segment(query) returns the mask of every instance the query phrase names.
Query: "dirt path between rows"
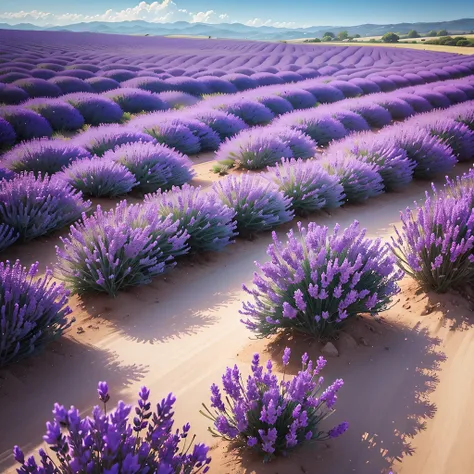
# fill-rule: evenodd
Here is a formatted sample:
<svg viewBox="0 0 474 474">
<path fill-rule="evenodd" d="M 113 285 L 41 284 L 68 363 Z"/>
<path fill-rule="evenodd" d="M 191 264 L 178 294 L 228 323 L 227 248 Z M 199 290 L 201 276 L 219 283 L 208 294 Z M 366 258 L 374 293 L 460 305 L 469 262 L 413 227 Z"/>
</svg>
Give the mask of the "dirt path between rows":
<svg viewBox="0 0 474 474">
<path fill-rule="evenodd" d="M 210 383 L 219 380 L 227 365 L 238 362 L 245 370 L 255 350 L 278 359 L 285 344 L 292 346 L 295 357 L 307 350 L 313 358 L 319 355 L 319 346 L 308 341 L 255 341 L 240 322 L 238 311 L 245 296 L 240 285 L 251 282 L 255 260 L 264 260 L 271 235 L 265 233 L 252 242 L 240 240 L 222 252 L 184 260 L 178 267 L 148 286 L 135 288 L 114 299 L 99 295 L 72 300 L 77 320 L 68 334 L 39 355 L 0 371 L 0 473 L 14 472 L 10 448 L 17 443 L 27 451 L 37 448 L 54 402 L 75 406 L 87 414 L 96 403 L 96 385 L 99 380 L 109 381 L 113 404 L 119 399 L 132 403 L 140 386 L 146 384 L 152 391 L 152 399 L 159 400 L 171 390 L 178 398 L 176 409 L 178 424 L 189 420 L 198 439 L 213 444 L 213 473 L 299 474 L 375 474 L 393 472 L 397 474 L 472 474 L 474 470 L 474 451 L 471 447 L 474 431 L 474 415 L 470 404 L 474 402 L 474 373 L 470 364 L 474 360 L 473 329 L 474 317 L 466 301 L 455 295 L 428 295 L 417 292 L 414 283 L 407 279 L 402 282 L 403 291 L 397 304 L 385 314 L 382 323 L 360 320 L 346 330 L 353 336 L 336 341 L 341 356 L 329 360 L 324 379 L 344 378 L 346 384 L 340 393 L 337 411 L 328 421 L 331 425 L 347 419 L 351 429 L 337 441 L 303 447 L 284 460 L 266 465 L 252 458 L 239 459 L 206 433 L 207 420 L 198 413 L 202 402 L 208 402 Z M 336 211 L 331 215 L 316 215 L 311 220 L 331 226 L 337 222 L 346 227 L 356 218 L 367 228 L 369 236 L 387 238 L 393 233 L 392 225 L 399 222 L 399 211 L 422 198 L 430 183 L 416 181 L 402 193 L 384 195 L 361 206 L 350 206 Z M 5 251 L 7 259 L 21 258 L 25 265 L 38 258 L 43 265 L 53 263 L 56 236 Z M 281 237 L 297 220 L 277 230 Z M 459 166 L 456 170 L 457 175 L 467 168 Z"/>
</svg>

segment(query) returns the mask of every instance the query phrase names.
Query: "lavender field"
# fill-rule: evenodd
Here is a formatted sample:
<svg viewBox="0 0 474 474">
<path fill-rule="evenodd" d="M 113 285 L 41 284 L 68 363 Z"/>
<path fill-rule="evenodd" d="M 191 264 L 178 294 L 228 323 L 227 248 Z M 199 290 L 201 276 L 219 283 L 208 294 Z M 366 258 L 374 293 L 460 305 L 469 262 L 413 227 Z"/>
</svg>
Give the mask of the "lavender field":
<svg viewBox="0 0 474 474">
<path fill-rule="evenodd" d="M 230 473 L 347 473 L 470 473 L 474 460 L 464 442 L 470 415 L 456 426 L 456 447 L 445 451 L 438 431 L 450 427 L 452 404 L 445 387 L 474 382 L 457 359 L 459 346 L 472 355 L 471 287 L 474 275 L 474 61 L 473 57 L 406 49 L 105 35 L 88 33 L 0 31 L 0 422 L 11 428 L 0 437 L 0 472 L 85 472 Z M 471 391 L 466 389 L 459 407 L 473 403 Z M 139 393 L 135 411 L 117 401 L 134 402 Z M 42 445 L 44 422 L 52 418 Z M 274 360 L 265 365 L 256 352 Z M 14 421 L 21 406 L 22 426 Z"/>
</svg>

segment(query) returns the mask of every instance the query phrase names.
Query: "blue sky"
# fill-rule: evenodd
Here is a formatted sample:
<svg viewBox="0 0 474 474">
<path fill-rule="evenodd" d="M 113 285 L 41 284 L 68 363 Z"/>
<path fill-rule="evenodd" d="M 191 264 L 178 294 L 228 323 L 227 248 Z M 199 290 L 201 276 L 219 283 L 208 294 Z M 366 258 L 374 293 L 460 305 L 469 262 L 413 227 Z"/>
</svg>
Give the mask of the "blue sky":
<svg viewBox="0 0 474 474">
<path fill-rule="evenodd" d="M 435 0 L 397 0 L 390 2 L 379 0 L 289 0 L 146 0 L 84 0 L 76 1 L 54 0 L 0 0 L 0 21 L 8 21 L 12 23 L 27 21 L 38 24 L 64 24 L 77 21 L 137 19 L 168 22 L 182 20 L 215 23 L 226 21 L 260 25 L 265 24 L 276 26 L 345 25 L 349 26 L 364 23 L 389 23 L 450 20 L 459 18 L 474 17 L 474 1 L 460 0 L 441 1 Z"/>
</svg>

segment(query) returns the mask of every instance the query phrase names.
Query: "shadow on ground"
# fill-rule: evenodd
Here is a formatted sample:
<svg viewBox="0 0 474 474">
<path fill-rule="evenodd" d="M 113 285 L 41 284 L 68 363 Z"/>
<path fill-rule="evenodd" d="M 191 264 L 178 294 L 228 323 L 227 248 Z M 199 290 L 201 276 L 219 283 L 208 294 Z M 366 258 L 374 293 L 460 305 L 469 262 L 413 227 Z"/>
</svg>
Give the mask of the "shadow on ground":
<svg viewBox="0 0 474 474">
<path fill-rule="evenodd" d="M 92 408 L 88 402 L 96 391 L 98 381 L 107 381 L 109 385 L 112 405 L 116 404 L 128 386 L 144 378 L 147 372 L 147 367 L 134 364 L 126 365 L 119 363 L 115 354 L 66 338 L 62 338 L 52 344 L 44 351 L 35 356 L 0 370 L 0 409 L 1 431 L 8 428 L 9 434 L 8 439 L 13 441 L 12 445 L 6 443 L 5 437 L 0 436 L 0 472 L 4 472 L 15 463 L 11 455 L 13 444 L 18 444 L 26 453 L 42 442 L 42 437 L 45 431 L 45 423 L 52 418 L 51 413 L 55 401 L 66 406 L 74 405 L 83 413 L 89 414 Z"/>
</svg>

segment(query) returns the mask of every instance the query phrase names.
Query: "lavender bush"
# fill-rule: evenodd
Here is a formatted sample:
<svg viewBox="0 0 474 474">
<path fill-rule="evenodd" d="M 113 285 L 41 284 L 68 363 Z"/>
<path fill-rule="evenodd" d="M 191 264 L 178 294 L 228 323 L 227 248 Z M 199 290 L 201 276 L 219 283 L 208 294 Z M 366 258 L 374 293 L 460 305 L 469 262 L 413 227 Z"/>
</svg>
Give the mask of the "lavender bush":
<svg viewBox="0 0 474 474">
<path fill-rule="evenodd" d="M 194 134 L 188 127 L 179 123 L 179 121 L 165 121 L 155 125 L 151 121 L 149 125 L 144 125 L 143 131 L 152 137 L 155 141 L 159 143 L 175 149 L 182 153 L 190 155 L 198 153 L 201 149 L 199 137 Z"/>
<path fill-rule="evenodd" d="M 283 98 L 290 102 L 291 105 L 296 109 L 306 109 L 311 108 L 316 106 L 317 102 L 315 96 L 306 90 L 300 89 L 291 88 L 281 92 L 278 95 Z"/>
<path fill-rule="evenodd" d="M 446 172 L 453 168 L 457 161 L 450 147 L 441 142 L 438 138 L 432 136 L 423 129 L 423 127 L 409 126 L 395 127 L 385 131 L 381 138 L 386 136 L 394 140 L 396 145 L 405 150 L 409 159 L 416 163 L 414 174 L 415 178 L 422 178 L 427 179 Z"/>
<path fill-rule="evenodd" d="M 331 176 L 323 169 L 318 161 L 305 161 L 292 159 L 290 160 L 284 160 L 276 166 L 269 169 L 265 177 L 277 185 L 278 189 L 283 192 L 285 196 L 291 200 L 291 207 L 296 214 L 303 215 L 322 209 L 329 209 L 341 206 L 344 199 L 343 188 L 336 176 Z"/>
<path fill-rule="evenodd" d="M 68 293 L 62 286 L 52 282 L 52 274 L 48 269 L 43 277 L 38 278 L 38 263 L 33 264 L 29 269 L 22 267 L 18 260 L 13 265 L 9 261 L 0 263 L 0 319 L 2 328 L 0 350 L 0 367 L 30 355 L 61 335 L 71 324 L 66 317 L 72 312 L 67 305 L 68 299 Z M 2 234 L 0 225 L 0 235 Z"/>
<path fill-rule="evenodd" d="M 13 228 L 9 226 L 4 224 L 0 224 L 0 252 L 4 250 L 10 246 L 18 240 L 19 235 Z"/>
<path fill-rule="evenodd" d="M 123 195 L 129 193 L 137 184 L 134 175 L 124 166 L 111 160 L 97 158 L 77 160 L 64 170 L 60 177 L 66 181 L 71 187 L 81 192 L 84 196 L 103 197 L 114 197 Z"/>
<path fill-rule="evenodd" d="M 273 120 L 274 116 L 270 109 L 269 109 L 262 104 L 256 101 L 245 99 L 240 99 L 228 104 L 226 104 L 219 107 L 223 111 L 236 116 L 243 120 L 248 126 L 265 125 L 269 123 Z"/>
<path fill-rule="evenodd" d="M 314 157 L 317 153 L 317 147 L 315 142 L 310 137 L 299 130 L 283 127 L 272 127 L 272 132 L 290 148 L 293 158 L 302 159 L 306 159 Z"/>
<path fill-rule="evenodd" d="M 464 124 L 448 118 L 444 118 L 435 121 L 431 120 L 425 125 L 431 135 L 437 138 L 443 143 L 451 148 L 455 157 L 461 162 L 470 161 L 474 158 L 474 131 L 472 131 Z M 423 119 L 421 119 L 420 123 L 423 127 Z"/>
<path fill-rule="evenodd" d="M 80 129 L 84 124 L 84 119 L 80 113 L 76 109 L 66 102 L 60 99 L 50 99 L 40 98 L 38 99 L 32 99 L 24 103 L 23 106 L 34 111 L 46 119 L 49 123 L 54 131 L 74 131 Z"/>
<path fill-rule="evenodd" d="M 90 84 L 79 78 L 74 77 L 62 76 L 57 76 L 50 79 L 49 78 L 49 82 L 56 85 L 61 90 L 61 94 L 66 94 L 80 92 L 86 92 L 90 93 L 95 91 Z"/>
<path fill-rule="evenodd" d="M 8 105 L 15 105 L 19 104 L 23 102 L 29 98 L 28 94 L 22 89 L 18 87 L 12 85 L 6 84 L 0 84 L 0 103 Z"/>
<path fill-rule="evenodd" d="M 210 449 L 203 444 L 194 444 L 195 437 L 188 441 L 190 426 L 188 422 L 181 430 L 174 430 L 173 407 L 176 400 L 171 393 L 157 405 L 155 411 L 151 412 L 150 391 L 144 386 L 139 391 L 137 405 L 134 410 L 135 415 L 132 422 L 128 421 L 133 408 L 119 401 L 115 410 L 110 410 L 107 415 L 107 403 L 111 400 L 107 382 L 99 382 L 98 389 L 99 400 L 103 405 L 103 411 L 98 406 L 94 407 L 91 417 L 81 418 L 79 411 L 73 406 L 68 410 L 63 406 L 56 403 L 52 412 L 55 420 L 46 424 L 47 430 L 44 439 L 55 456 L 51 457 L 44 449 L 39 450 L 41 468 L 33 456 L 25 460 L 25 456 L 19 447 L 15 446 L 13 452 L 15 459 L 21 467 L 17 471 L 21 474 L 33 473 L 54 474 L 61 472 L 69 474 L 87 472 L 114 473 L 132 473 L 195 474 L 208 472 L 211 459 L 208 455 Z"/>
<path fill-rule="evenodd" d="M 105 97 L 92 93 L 84 93 L 80 92 L 62 96 L 62 99 L 66 101 L 79 111 L 84 118 L 85 123 L 96 126 L 96 125 L 112 123 L 117 123 L 121 121 L 123 114 L 123 110 L 113 101 Z"/>
<path fill-rule="evenodd" d="M 16 139 L 16 134 L 14 129 L 9 122 L 0 117 L 0 151 L 4 147 L 10 146 L 15 143 Z"/>
<path fill-rule="evenodd" d="M 363 116 L 357 113 L 347 110 L 342 109 L 340 110 L 335 110 L 331 116 L 340 122 L 348 132 L 355 132 L 366 131 L 370 130 L 370 126 Z"/>
<path fill-rule="evenodd" d="M 115 89 L 120 87 L 120 83 L 110 78 L 98 76 L 88 79 L 84 81 L 89 84 L 96 93 L 100 93 Z"/>
<path fill-rule="evenodd" d="M 51 126 L 47 120 L 40 115 L 33 111 L 23 107 L 6 106 L 4 107 L 0 107 L 0 117 L 10 124 L 14 131 L 18 141 L 29 140 L 34 138 L 51 137 L 53 132 Z"/>
<path fill-rule="evenodd" d="M 28 240 L 50 233 L 74 221 L 80 217 L 81 213 L 89 208 L 90 203 L 82 200 L 81 194 L 76 192 L 68 185 L 60 180 L 46 176 L 35 177 L 34 173 L 22 173 L 9 181 L 3 180 L 0 184 L 0 222 L 10 226 L 18 233 L 21 239 Z"/>
<path fill-rule="evenodd" d="M 238 166 L 247 169 L 261 169 L 275 164 L 283 158 L 291 158 L 293 154 L 288 144 L 271 132 L 267 133 L 255 130 L 250 130 L 242 132 L 236 137 L 223 143 L 216 155 L 216 160 L 226 160 L 231 159 L 235 161 Z"/>
<path fill-rule="evenodd" d="M 392 117 L 389 111 L 377 104 L 372 103 L 367 101 L 361 101 L 350 105 L 349 110 L 350 110 L 362 116 L 367 122 L 371 128 L 381 128 L 386 126 L 392 122 Z"/>
<path fill-rule="evenodd" d="M 321 356 L 315 365 L 310 361 L 307 354 L 302 355 L 302 367 L 296 376 L 285 379 L 285 372 L 280 380 L 273 371 L 273 364 L 269 359 L 265 368 L 260 362 L 259 354 L 254 354 L 251 367 L 252 373 L 247 378 L 245 383 L 238 367 L 228 368 L 222 378 L 222 385 L 226 395 L 225 399 L 227 403 L 223 401 L 220 389 L 215 383 L 211 387 L 211 409 L 204 404 L 204 411 L 200 412 L 214 424 L 209 430 L 213 435 L 232 442 L 243 448 L 251 449 L 264 457 L 264 461 L 269 461 L 278 455 L 283 455 L 299 446 L 312 441 L 323 441 L 338 437 L 348 429 L 348 423 L 344 422 L 327 432 L 322 430 L 320 423 L 334 412 L 338 392 L 343 385 L 343 381 L 339 379 L 323 390 L 324 379 L 318 375 L 327 363 Z M 285 348 L 283 358 L 285 370 L 290 358 L 290 348 Z"/>
<path fill-rule="evenodd" d="M 332 156 L 328 156 L 323 160 L 321 160 L 321 165 L 329 174 L 337 177 L 343 188 L 346 201 L 352 203 L 359 203 L 376 196 L 382 193 L 384 188 L 383 181 L 376 165 L 364 162 L 352 157 L 344 155 L 343 153 L 339 153 Z"/>
<path fill-rule="evenodd" d="M 328 235 L 328 228 L 309 223 L 307 230 L 299 222 L 297 235 L 292 230 L 288 234 L 288 242 L 284 244 L 273 234 L 273 244 L 267 249 L 272 261 L 257 265 L 261 272 L 254 275 L 254 288 L 243 288 L 254 297 L 254 302 L 244 303 L 241 313 L 249 318 L 243 322 L 247 327 L 262 338 L 281 330 L 293 330 L 319 337 L 324 337 L 340 328 L 346 320 L 365 313 L 375 315 L 387 308 L 392 298 L 398 291 L 397 282 L 403 274 L 395 271 L 395 260 L 388 245 L 382 245 L 380 240 L 365 239 L 365 230 L 361 230 L 356 220 L 352 225 L 342 232 L 337 224 L 332 235 Z"/>
<path fill-rule="evenodd" d="M 397 238 L 392 238 L 392 248 L 398 260 L 399 266 L 422 286 L 440 292 L 444 292 L 461 284 L 465 284 L 474 275 L 474 191 L 470 182 L 470 186 L 462 186 L 462 191 L 455 196 L 448 193 L 436 193 L 432 196 L 426 195 L 426 200 L 422 205 L 418 205 L 414 211 L 409 209 L 401 213 L 402 226 L 401 230 L 396 229 Z"/>
<path fill-rule="evenodd" d="M 380 139 L 377 135 L 360 133 L 336 144 L 328 149 L 326 155 L 329 157 L 336 155 L 340 152 L 357 160 L 365 162 L 376 166 L 376 169 L 382 178 L 385 190 L 390 191 L 394 191 L 403 187 L 412 181 L 414 170 L 416 163 L 409 159 L 404 149 L 386 137 Z"/>
<path fill-rule="evenodd" d="M 327 84 L 317 84 L 310 86 L 305 86 L 305 90 L 309 92 L 315 96 L 318 103 L 331 103 L 346 99 L 345 98 L 344 94 L 338 89 Z"/>
<path fill-rule="evenodd" d="M 236 135 L 241 131 L 248 128 L 247 124 L 237 116 L 216 110 L 209 110 L 207 111 L 198 112 L 194 114 L 195 118 L 207 125 L 219 135 L 221 141 Z"/>
<path fill-rule="evenodd" d="M 169 108 L 178 109 L 189 107 L 199 102 L 200 98 L 184 92 L 178 91 L 170 91 L 166 92 L 163 92 L 155 95 Z"/>
<path fill-rule="evenodd" d="M 152 143 L 131 143 L 120 146 L 111 151 L 105 153 L 104 158 L 117 162 L 126 167 L 132 173 L 136 180 L 135 189 L 143 193 L 150 193 L 160 189 L 164 191 L 171 189 L 174 186 L 181 186 L 189 181 L 194 177 L 195 173 L 192 167 L 192 162 L 184 155 L 163 145 L 159 145 Z"/>
<path fill-rule="evenodd" d="M 266 107 L 276 116 L 293 111 L 294 109 L 293 105 L 286 98 L 271 94 L 266 95 L 256 95 L 255 99 Z"/>
<path fill-rule="evenodd" d="M 270 182 L 263 179 L 259 176 L 248 174 L 237 177 L 233 176 L 229 176 L 215 183 L 213 187 L 213 191 L 224 205 L 235 211 L 235 215 L 234 219 L 237 224 L 237 231 L 242 234 L 264 231 L 292 220 L 294 214 L 290 210 L 291 201 L 278 190 L 275 185 Z"/>
<path fill-rule="evenodd" d="M 13 85 L 22 89 L 32 98 L 39 97 L 57 97 L 61 95 L 61 90 L 58 86 L 43 79 L 37 78 L 24 78 L 13 82 Z"/>
<path fill-rule="evenodd" d="M 302 112 L 301 115 L 296 115 L 292 114 L 284 117 L 277 123 L 280 125 L 287 126 L 299 130 L 310 137 L 313 140 L 320 146 L 325 146 L 334 140 L 338 140 L 346 136 L 347 132 L 343 125 L 338 120 L 322 114 L 318 115 L 313 113 L 309 114 Z"/>
<path fill-rule="evenodd" d="M 159 192 L 146 196 L 145 201 L 151 204 L 162 219 L 170 219 L 178 224 L 181 229 L 189 234 L 189 246 L 192 252 L 219 251 L 232 242 L 235 235 L 236 224 L 234 220 L 235 211 L 223 205 L 217 198 L 215 194 L 202 192 L 200 187 L 194 187 L 186 184 L 181 188 L 173 187 L 171 191 L 165 193 Z"/>
<path fill-rule="evenodd" d="M 61 239 L 64 248 L 56 248 L 58 258 L 57 277 L 65 282 L 75 294 L 90 291 L 105 292 L 112 296 L 117 295 L 118 291 L 127 287 L 150 283 L 151 278 L 162 273 L 168 268 L 175 265 L 174 257 L 187 253 L 188 234 L 178 228 L 178 222 L 174 222 L 172 218 L 161 218 L 154 206 L 140 204 L 127 206 L 126 201 L 122 201 L 112 211 L 104 212 L 99 205 L 96 212 L 89 217 L 83 214 L 82 221 L 71 227 L 69 236 Z"/>
<path fill-rule="evenodd" d="M 156 94 L 141 89 L 127 88 L 119 88 L 104 93 L 103 95 L 117 103 L 124 112 L 135 113 L 146 111 L 153 111 L 166 110 L 168 107 L 162 99 Z"/>
<path fill-rule="evenodd" d="M 21 143 L 17 145 L 4 155 L 1 162 L 7 168 L 17 173 L 25 171 L 32 172 L 36 175 L 41 174 L 53 174 L 58 172 L 75 160 L 90 157 L 90 153 L 82 147 L 71 144 L 65 141 L 44 139 L 38 139 Z"/>
<path fill-rule="evenodd" d="M 97 128 L 91 128 L 74 138 L 74 143 L 86 149 L 92 154 L 99 156 L 103 156 L 106 151 L 111 150 L 118 146 L 130 143 L 145 142 L 156 142 L 150 135 L 136 130 L 116 125 L 110 125 Z"/>
</svg>

